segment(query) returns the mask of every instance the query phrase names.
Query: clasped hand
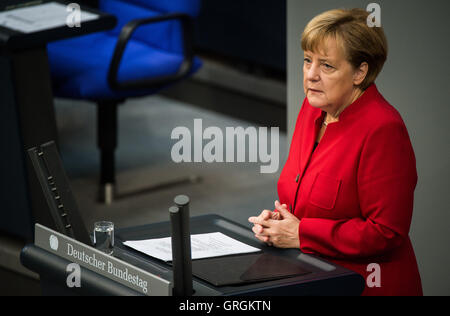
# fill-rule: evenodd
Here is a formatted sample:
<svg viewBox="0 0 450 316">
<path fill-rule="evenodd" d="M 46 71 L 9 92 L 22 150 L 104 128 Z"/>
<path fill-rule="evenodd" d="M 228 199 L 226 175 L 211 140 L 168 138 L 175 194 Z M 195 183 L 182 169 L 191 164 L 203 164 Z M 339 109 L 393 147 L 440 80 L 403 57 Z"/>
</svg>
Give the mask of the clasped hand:
<svg viewBox="0 0 450 316">
<path fill-rule="evenodd" d="M 299 226 L 300 220 L 288 210 L 286 204 L 280 204 L 279 201 L 275 201 L 275 207 L 277 212 L 266 210 L 262 211 L 260 215 L 256 217 L 251 217 L 247 220 L 254 224 L 252 230 L 255 234 L 255 237 L 271 246 L 282 248 L 300 248 L 299 235 Z"/>
</svg>

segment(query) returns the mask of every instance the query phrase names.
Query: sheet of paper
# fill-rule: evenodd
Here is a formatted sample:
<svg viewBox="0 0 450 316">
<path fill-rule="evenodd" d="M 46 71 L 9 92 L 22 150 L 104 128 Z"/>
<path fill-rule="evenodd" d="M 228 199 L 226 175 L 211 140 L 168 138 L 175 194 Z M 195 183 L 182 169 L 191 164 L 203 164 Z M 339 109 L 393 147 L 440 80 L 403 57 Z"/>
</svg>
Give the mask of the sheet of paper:
<svg viewBox="0 0 450 316">
<path fill-rule="evenodd" d="M 198 259 L 246 253 L 251 253 L 260 251 L 260 249 L 253 247 L 229 237 L 219 232 L 212 233 L 191 235 L 191 255 L 193 260 Z M 163 238 L 124 242 L 125 245 L 148 255 L 164 261 L 172 261 L 171 237 L 166 238 Z"/>
<path fill-rule="evenodd" d="M 11 11 L 0 12 L 0 25 L 4 27 L 16 30 L 25 33 L 36 32 L 57 27 L 66 26 L 67 20 L 71 13 L 64 4 L 53 2 L 47 3 L 33 6 L 10 10 Z M 91 20 L 96 19 L 99 15 L 84 11 L 80 11 L 80 22 L 82 23 Z"/>
</svg>

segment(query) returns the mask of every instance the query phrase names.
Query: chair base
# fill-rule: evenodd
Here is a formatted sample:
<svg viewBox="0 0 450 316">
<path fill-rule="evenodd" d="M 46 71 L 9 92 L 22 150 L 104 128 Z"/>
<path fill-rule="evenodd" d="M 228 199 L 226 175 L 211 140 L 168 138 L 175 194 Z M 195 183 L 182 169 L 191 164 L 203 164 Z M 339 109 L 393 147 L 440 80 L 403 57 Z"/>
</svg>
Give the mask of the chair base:
<svg viewBox="0 0 450 316">
<path fill-rule="evenodd" d="M 117 192 L 115 184 L 109 183 L 102 184 L 100 188 L 100 202 L 106 205 L 111 205 L 115 201 L 135 197 L 139 195 L 147 194 L 156 192 L 165 189 L 167 189 L 183 185 L 200 183 L 202 181 L 202 177 L 195 175 L 187 175 L 189 176 L 184 176 L 149 185 L 145 187 L 126 192 Z"/>
<path fill-rule="evenodd" d="M 115 152 L 118 140 L 118 107 L 124 100 L 113 101 L 102 101 L 97 102 L 97 135 L 98 145 L 100 152 L 100 164 L 101 168 L 100 181 L 100 193 L 99 200 L 106 205 L 111 205 L 115 200 L 127 198 L 142 194 L 148 193 L 185 184 L 196 183 L 200 181 L 200 177 L 193 175 L 185 176 L 150 185 L 150 186 L 130 192 L 118 193 L 115 187 L 116 180 L 115 159 Z"/>
<path fill-rule="evenodd" d="M 113 202 L 115 194 L 114 193 L 115 189 L 115 185 L 112 183 L 106 183 L 102 185 L 101 192 L 101 196 L 100 198 L 102 203 L 103 203 L 106 205 L 111 205 Z"/>
</svg>

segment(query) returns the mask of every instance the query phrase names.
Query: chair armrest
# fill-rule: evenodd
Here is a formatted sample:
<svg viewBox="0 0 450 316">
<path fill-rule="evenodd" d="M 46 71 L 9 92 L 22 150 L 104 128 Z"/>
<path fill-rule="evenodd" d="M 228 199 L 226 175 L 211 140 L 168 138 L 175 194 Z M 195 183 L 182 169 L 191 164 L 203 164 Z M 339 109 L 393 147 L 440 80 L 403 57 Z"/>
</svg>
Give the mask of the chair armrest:
<svg viewBox="0 0 450 316">
<path fill-rule="evenodd" d="M 122 90 L 141 89 L 156 88 L 180 79 L 187 75 L 192 70 L 194 57 L 193 48 L 193 20 L 189 15 L 182 13 L 174 13 L 150 18 L 138 19 L 128 22 L 122 29 L 119 36 L 110 65 L 108 73 L 108 82 L 112 90 Z M 137 28 L 143 25 L 165 21 L 167 20 L 180 20 L 182 24 L 183 36 L 183 49 L 184 59 L 177 73 L 172 75 L 162 76 L 150 79 L 138 80 L 132 80 L 119 83 L 118 80 L 118 71 L 126 46 L 132 35 Z"/>
</svg>

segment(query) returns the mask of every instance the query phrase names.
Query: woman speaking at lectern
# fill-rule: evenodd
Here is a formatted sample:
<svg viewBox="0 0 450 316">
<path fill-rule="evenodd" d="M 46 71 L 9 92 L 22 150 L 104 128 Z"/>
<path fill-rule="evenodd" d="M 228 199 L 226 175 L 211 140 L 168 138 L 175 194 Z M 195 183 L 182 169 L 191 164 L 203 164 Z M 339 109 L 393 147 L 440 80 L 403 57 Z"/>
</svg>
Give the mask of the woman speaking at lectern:
<svg viewBox="0 0 450 316">
<path fill-rule="evenodd" d="M 278 193 L 280 201 L 275 202 L 275 211 L 264 210 L 259 216 L 249 218 L 256 237 L 270 245 L 283 248 L 298 248 L 303 252 L 322 256 L 366 277 L 370 274 L 367 270 L 370 264 L 375 263 L 380 267 L 380 283 L 373 287 L 366 286 L 363 295 L 422 295 L 422 286 L 413 248 L 408 235 L 412 216 L 414 192 L 417 181 L 415 157 L 406 127 L 399 113 L 381 95 L 374 82 L 382 68 L 387 56 L 387 42 L 382 28 L 367 26 L 368 11 L 360 9 L 347 10 L 332 10 L 319 15 L 309 22 L 303 33 L 301 43 L 304 52 L 303 81 L 305 96 L 296 124 L 288 158 L 278 181 Z"/>
</svg>

